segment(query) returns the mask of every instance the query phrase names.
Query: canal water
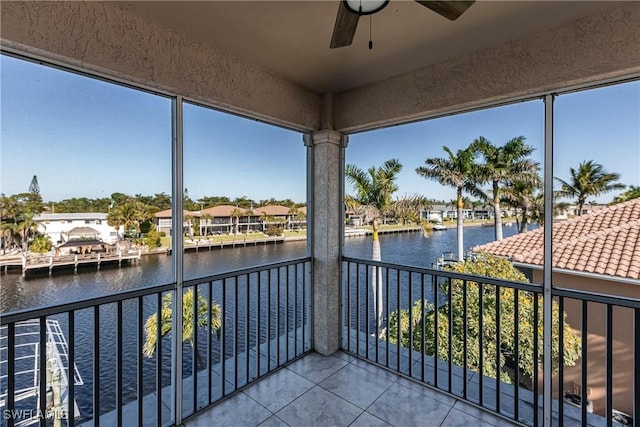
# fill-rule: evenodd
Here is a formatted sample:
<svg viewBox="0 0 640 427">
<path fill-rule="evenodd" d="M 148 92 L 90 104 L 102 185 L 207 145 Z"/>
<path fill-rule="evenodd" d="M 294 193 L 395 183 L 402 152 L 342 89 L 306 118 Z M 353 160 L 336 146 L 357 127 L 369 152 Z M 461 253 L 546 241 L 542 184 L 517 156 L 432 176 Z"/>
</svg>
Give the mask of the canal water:
<svg viewBox="0 0 640 427">
<path fill-rule="evenodd" d="M 5 274 L 1 276 L 0 303 L 3 313 L 19 309 L 32 308 L 98 297 L 136 288 L 172 283 L 173 277 L 171 257 L 163 254 L 143 257 L 139 264 L 121 267 L 104 267 L 96 272 L 94 268 L 85 268 L 74 274 L 70 272 L 24 278 L 19 274 Z M 185 280 L 223 272 L 305 256 L 306 241 L 278 244 L 186 253 L 184 257 Z M 456 229 L 434 232 L 428 239 L 418 232 L 380 235 L 382 261 L 421 267 L 431 267 L 438 256 L 456 248 Z M 85 384 L 76 387 L 76 395 L 83 421 L 91 418 L 93 395 L 93 314 L 91 310 L 83 310 L 76 313 L 75 344 L 77 365 Z M 114 304 L 100 308 L 100 366 L 101 414 L 113 410 L 115 406 L 116 356 L 115 351 L 115 309 Z M 123 348 L 124 360 L 132 360 L 123 366 L 124 402 L 132 401 L 136 396 L 137 312 L 135 301 L 123 305 L 124 343 L 130 343 Z M 344 256 L 367 259 L 371 257 L 371 237 L 346 238 Z M 465 227 L 465 252 L 474 246 L 493 241 L 494 227 Z M 145 395 L 154 391 L 155 360 L 145 357 L 143 366 Z M 164 339 L 163 347 L 163 386 L 170 385 L 170 339 Z M 154 298 L 145 298 L 144 303 L 145 318 L 157 309 Z M 184 376 L 191 375 L 192 359 L 185 355 Z M 53 316 L 61 324 L 63 331 L 68 332 L 66 316 Z M 516 234 L 516 227 L 504 227 L 504 237 Z M 221 357 L 217 346 L 213 351 L 213 358 Z M 239 325 L 241 332 L 245 327 L 241 321 Z"/>
</svg>

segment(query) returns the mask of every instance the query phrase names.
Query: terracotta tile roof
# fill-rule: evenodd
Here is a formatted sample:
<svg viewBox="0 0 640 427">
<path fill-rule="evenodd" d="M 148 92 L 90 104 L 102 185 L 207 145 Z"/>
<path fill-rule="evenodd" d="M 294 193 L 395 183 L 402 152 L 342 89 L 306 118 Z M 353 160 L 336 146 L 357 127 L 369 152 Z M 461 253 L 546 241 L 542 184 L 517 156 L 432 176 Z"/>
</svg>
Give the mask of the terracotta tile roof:
<svg viewBox="0 0 640 427">
<path fill-rule="evenodd" d="M 172 209 L 168 209 L 155 213 L 154 217 L 158 218 L 171 218 L 172 216 Z M 191 217 L 197 217 L 201 214 L 197 211 L 193 211 L 183 210 L 183 216 L 186 217 L 190 216 Z"/>
<path fill-rule="evenodd" d="M 209 215 L 213 217 L 230 217 L 232 212 L 238 207 L 231 205 L 220 205 L 205 209 L 201 211 L 201 215 Z M 245 210 L 238 208 L 244 215 Z"/>
<path fill-rule="evenodd" d="M 285 216 L 289 215 L 290 208 L 284 206 L 278 205 L 268 205 L 262 207 L 254 208 L 254 212 L 256 215 L 260 215 L 264 213 L 265 215 L 280 216 Z"/>
<path fill-rule="evenodd" d="M 635 199 L 630 201 L 605 208 L 592 213 L 561 222 L 556 222 L 553 226 L 553 265 L 557 268 L 635 279 L 640 279 L 640 199 Z M 543 228 L 535 230 L 473 248 L 476 253 L 480 251 L 500 256 L 508 257 L 514 262 L 537 265 L 543 265 Z"/>
</svg>

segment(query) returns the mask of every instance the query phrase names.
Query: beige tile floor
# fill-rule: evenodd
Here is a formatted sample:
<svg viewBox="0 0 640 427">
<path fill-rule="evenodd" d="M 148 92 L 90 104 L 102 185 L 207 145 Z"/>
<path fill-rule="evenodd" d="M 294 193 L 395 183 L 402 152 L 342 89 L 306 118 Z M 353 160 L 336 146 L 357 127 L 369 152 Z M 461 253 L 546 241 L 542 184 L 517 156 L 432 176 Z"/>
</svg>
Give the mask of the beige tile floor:
<svg viewBox="0 0 640 427">
<path fill-rule="evenodd" d="M 189 420 L 184 424 L 188 427 L 223 426 L 277 427 L 282 426 L 354 427 L 371 426 L 441 426 L 445 427 L 466 426 L 510 426 L 515 424 L 474 407 L 464 402 L 433 390 L 343 353 L 339 352 L 327 357 L 312 353 L 256 383 L 243 391 Z"/>
</svg>

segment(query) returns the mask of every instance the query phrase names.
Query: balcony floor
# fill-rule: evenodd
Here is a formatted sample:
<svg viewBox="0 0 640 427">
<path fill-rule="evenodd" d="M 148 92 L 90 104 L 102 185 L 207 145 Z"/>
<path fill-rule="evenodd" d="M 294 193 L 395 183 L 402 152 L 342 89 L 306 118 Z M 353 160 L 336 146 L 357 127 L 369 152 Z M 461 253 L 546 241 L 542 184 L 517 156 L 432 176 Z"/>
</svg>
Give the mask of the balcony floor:
<svg viewBox="0 0 640 427">
<path fill-rule="evenodd" d="M 259 381 L 243 391 L 184 423 L 188 427 L 200 427 L 220 425 L 275 427 L 280 426 L 326 426 L 330 427 L 349 426 L 496 426 L 517 425 L 447 395 L 438 392 L 342 352 L 326 357 L 313 352 L 290 365 Z"/>
</svg>

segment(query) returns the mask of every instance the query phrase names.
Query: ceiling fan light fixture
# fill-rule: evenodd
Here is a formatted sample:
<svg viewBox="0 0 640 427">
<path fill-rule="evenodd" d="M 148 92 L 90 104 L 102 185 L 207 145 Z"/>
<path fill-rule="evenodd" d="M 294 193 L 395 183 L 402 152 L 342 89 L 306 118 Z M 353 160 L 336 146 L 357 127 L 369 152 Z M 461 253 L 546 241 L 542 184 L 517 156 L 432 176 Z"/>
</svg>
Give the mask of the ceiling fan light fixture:
<svg viewBox="0 0 640 427">
<path fill-rule="evenodd" d="M 351 12 L 358 15 L 368 15 L 376 13 L 382 10 L 389 2 L 389 0 L 343 0 L 345 7 Z"/>
</svg>

